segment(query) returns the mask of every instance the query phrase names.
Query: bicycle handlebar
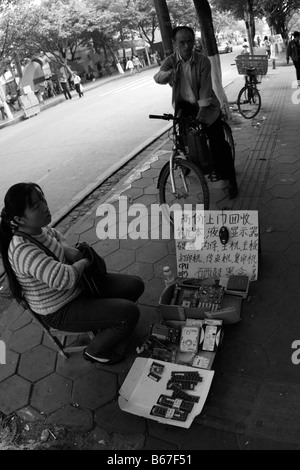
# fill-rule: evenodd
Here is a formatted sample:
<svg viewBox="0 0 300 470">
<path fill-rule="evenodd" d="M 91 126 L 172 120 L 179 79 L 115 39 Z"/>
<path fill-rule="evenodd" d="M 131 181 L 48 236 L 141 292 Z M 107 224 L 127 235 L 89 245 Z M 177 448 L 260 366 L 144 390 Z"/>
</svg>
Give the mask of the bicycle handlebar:
<svg viewBox="0 0 300 470">
<path fill-rule="evenodd" d="M 167 121 L 171 120 L 174 120 L 174 116 L 171 114 L 155 115 L 151 115 L 150 113 L 149 118 L 152 119 L 156 119 L 169 120 Z"/>
<path fill-rule="evenodd" d="M 175 123 L 181 121 L 179 120 L 183 120 L 190 125 L 192 129 L 196 130 L 200 128 L 202 130 L 206 128 L 206 125 L 202 122 L 197 121 L 197 119 L 191 116 L 186 116 L 184 117 L 180 116 L 180 114 L 176 117 L 175 118 L 173 114 L 153 115 L 149 115 L 150 120 L 151 119 L 160 119 L 170 121 L 168 120 L 173 120 L 175 125 Z"/>
</svg>

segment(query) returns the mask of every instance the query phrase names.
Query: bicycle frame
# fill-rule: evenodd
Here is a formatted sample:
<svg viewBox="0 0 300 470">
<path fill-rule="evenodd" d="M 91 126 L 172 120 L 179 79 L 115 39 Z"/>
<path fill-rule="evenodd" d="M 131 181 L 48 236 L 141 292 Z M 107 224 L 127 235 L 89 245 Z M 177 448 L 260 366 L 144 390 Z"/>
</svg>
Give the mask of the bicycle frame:
<svg viewBox="0 0 300 470">
<path fill-rule="evenodd" d="M 174 176 L 174 161 L 177 156 L 180 156 L 180 151 L 177 140 L 178 133 L 177 132 L 177 127 L 175 126 L 178 126 L 180 122 L 178 118 L 174 118 L 173 123 L 173 131 L 172 129 L 173 137 L 173 145 L 172 150 L 169 161 L 170 172 L 170 176 L 173 195 L 177 192 L 176 191 Z M 181 173 L 181 177 L 184 187 L 185 191 L 187 191 L 187 187 L 185 178 L 183 174 L 184 173 Z"/>
<path fill-rule="evenodd" d="M 256 88 L 257 90 L 257 83 L 256 74 L 251 70 L 249 71 L 248 72 L 246 76 L 245 74 L 245 86 L 250 87 Z"/>
</svg>

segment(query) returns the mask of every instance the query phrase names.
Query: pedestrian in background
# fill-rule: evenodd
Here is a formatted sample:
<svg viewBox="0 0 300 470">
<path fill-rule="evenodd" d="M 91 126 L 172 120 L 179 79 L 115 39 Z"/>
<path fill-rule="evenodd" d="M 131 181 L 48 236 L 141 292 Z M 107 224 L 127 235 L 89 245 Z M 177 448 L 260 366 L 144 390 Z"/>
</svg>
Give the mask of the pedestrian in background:
<svg viewBox="0 0 300 470">
<path fill-rule="evenodd" d="M 80 99 L 83 95 L 84 97 L 83 90 L 81 83 L 81 78 L 75 73 L 74 72 L 72 77 L 75 89 L 79 96 Z"/>
<path fill-rule="evenodd" d="M 140 73 L 141 72 L 141 68 L 142 66 L 140 61 L 138 57 L 137 56 L 133 56 L 132 61 L 135 69 L 137 73 Z"/>
<path fill-rule="evenodd" d="M 249 48 L 249 44 L 246 38 L 245 38 L 243 43 L 242 48 L 241 54 L 244 54 L 249 55 L 250 53 Z"/>
<path fill-rule="evenodd" d="M 71 93 L 70 92 L 68 83 L 67 79 L 63 73 L 61 73 L 59 77 L 59 82 L 62 90 L 66 99 L 66 100 L 71 99 L 72 99 Z"/>
<path fill-rule="evenodd" d="M 132 60 L 128 58 L 126 66 L 126 70 L 130 70 L 130 74 L 133 75 L 135 74 L 135 68 Z"/>
<path fill-rule="evenodd" d="M 289 63 L 290 56 L 292 60 L 295 67 L 296 72 L 296 76 L 298 84 L 298 88 L 300 85 L 300 32 L 296 31 L 293 34 L 293 38 L 289 43 L 287 49 L 286 57 L 287 59 L 287 63 Z"/>
<path fill-rule="evenodd" d="M 0 110 L 2 115 L 2 119 L 4 120 L 8 117 L 6 113 L 3 101 L 2 101 L 0 97 Z"/>
<path fill-rule="evenodd" d="M 268 57 L 269 60 L 271 56 L 271 43 L 268 37 L 266 35 L 264 38 L 264 44 L 266 53 Z"/>
</svg>

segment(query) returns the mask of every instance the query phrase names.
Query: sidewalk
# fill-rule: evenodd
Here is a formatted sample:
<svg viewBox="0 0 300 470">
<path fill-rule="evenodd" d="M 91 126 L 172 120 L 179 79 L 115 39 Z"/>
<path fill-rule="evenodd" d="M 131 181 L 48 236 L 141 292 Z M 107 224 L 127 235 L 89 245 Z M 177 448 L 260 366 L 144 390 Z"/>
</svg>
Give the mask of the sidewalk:
<svg viewBox="0 0 300 470">
<path fill-rule="evenodd" d="M 130 346 L 130 354 L 122 363 L 108 367 L 84 362 L 80 352 L 65 360 L 60 357 L 39 328 L 13 301 L 0 324 L 1 339 L 5 341 L 8 348 L 6 366 L 0 365 L 0 410 L 6 414 L 15 412 L 33 427 L 38 423 L 54 432 L 59 427 L 86 434 L 86 448 L 107 449 L 183 451 L 188 450 L 259 450 L 300 449 L 300 399 L 299 368 L 292 363 L 292 343 L 300 338 L 299 294 L 298 282 L 300 271 L 299 215 L 300 211 L 299 108 L 296 98 L 300 93 L 291 87 L 296 78 L 294 66 L 287 66 L 283 53 L 273 70 L 270 60 L 268 73 L 260 86 L 262 109 L 256 119 L 248 121 L 242 119 L 235 112 L 232 126 L 236 145 L 236 160 L 237 176 L 240 192 L 236 200 L 228 200 L 226 189 L 217 189 L 211 184 L 211 209 L 251 209 L 259 211 L 262 248 L 258 281 L 251 283 L 248 301 L 243 302 L 241 322 L 225 327 L 222 349 L 214 365 L 215 374 L 207 401 L 202 412 L 188 430 L 161 424 L 123 412 L 118 407 L 118 391 L 135 357 L 134 350 L 147 336 L 150 324 L 159 320 L 158 299 L 163 288 L 162 267 L 167 264 L 175 271 L 175 248 L 173 240 L 99 240 L 96 235 L 96 208 L 105 201 L 117 203 L 119 195 L 128 195 L 132 203 L 141 203 L 149 207 L 158 201 L 156 185 L 159 170 L 167 157 L 164 152 L 172 145 L 165 134 L 143 152 L 143 161 L 109 193 L 98 201 L 66 234 L 71 245 L 84 239 L 103 255 L 111 271 L 141 275 L 147 285 L 140 301 L 141 318 Z M 229 102 L 234 103 L 244 80 L 239 76 L 226 90 Z M 60 444 L 50 439 L 50 449 Z"/>
</svg>

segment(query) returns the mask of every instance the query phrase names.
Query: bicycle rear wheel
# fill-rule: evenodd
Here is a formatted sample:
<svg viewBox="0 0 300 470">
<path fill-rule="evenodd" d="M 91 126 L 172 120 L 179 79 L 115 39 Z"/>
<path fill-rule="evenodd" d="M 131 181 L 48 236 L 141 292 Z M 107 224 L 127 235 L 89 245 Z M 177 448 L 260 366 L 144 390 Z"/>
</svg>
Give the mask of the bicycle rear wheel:
<svg viewBox="0 0 300 470">
<path fill-rule="evenodd" d="M 209 189 L 205 178 L 200 169 L 196 165 L 181 158 L 174 158 L 174 171 L 175 193 L 173 193 L 169 165 L 165 167 L 160 177 L 159 188 L 159 199 L 161 204 L 166 204 L 168 209 L 174 204 L 179 204 L 184 209 L 184 204 L 192 204 L 193 209 L 196 208 L 196 204 L 203 204 L 205 210 L 209 210 Z M 168 212 L 169 219 L 173 222 L 173 218 L 172 213 Z"/>
<path fill-rule="evenodd" d="M 237 99 L 237 103 L 239 111 L 244 118 L 248 119 L 252 119 L 257 115 L 260 110 L 261 106 L 261 97 L 258 91 L 255 87 L 250 87 L 244 86 L 240 91 Z"/>
<path fill-rule="evenodd" d="M 235 144 L 231 128 L 229 124 L 225 121 L 222 121 L 223 128 L 225 136 L 225 138 L 229 145 L 230 145 L 232 156 L 233 161 L 235 161 L 235 154 L 236 156 L 235 149 Z"/>
</svg>

